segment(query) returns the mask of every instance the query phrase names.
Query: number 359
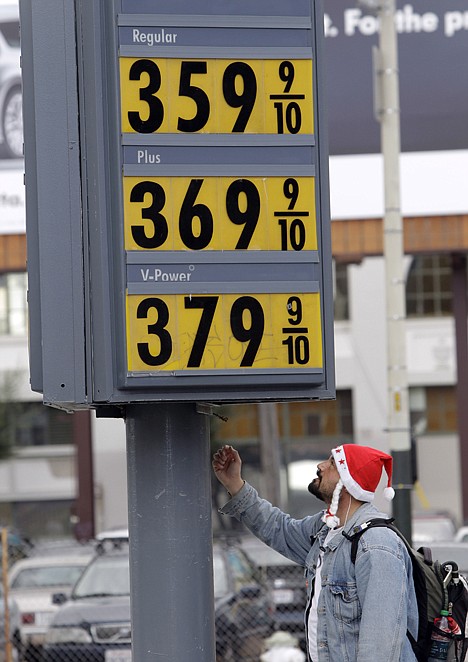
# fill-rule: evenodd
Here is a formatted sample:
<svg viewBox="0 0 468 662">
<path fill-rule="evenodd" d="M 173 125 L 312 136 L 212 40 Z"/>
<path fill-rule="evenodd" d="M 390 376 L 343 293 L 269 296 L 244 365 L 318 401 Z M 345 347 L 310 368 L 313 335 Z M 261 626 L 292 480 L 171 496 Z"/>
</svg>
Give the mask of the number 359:
<svg viewBox="0 0 468 662">
<path fill-rule="evenodd" d="M 120 58 L 123 132 L 133 132 L 144 134 L 159 132 L 212 133 L 313 133 L 312 88 L 312 63 L 307 60 L 254 60 L 238 61 L 216 60 L 138 59 Z"/>
</svg>

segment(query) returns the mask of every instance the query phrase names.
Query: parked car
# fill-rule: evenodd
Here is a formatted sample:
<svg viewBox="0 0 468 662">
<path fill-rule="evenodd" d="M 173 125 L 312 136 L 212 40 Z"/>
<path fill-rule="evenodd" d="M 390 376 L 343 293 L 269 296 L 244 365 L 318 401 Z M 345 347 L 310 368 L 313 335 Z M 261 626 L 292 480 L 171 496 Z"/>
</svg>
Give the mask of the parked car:
<svg viewBox="0 0 468 662">
<path fill-rule="evenodd" d="M 19 11 L 17 1 L 10 4 L 0 6 L 0 152 L 2 156 L 9 158 L 23 158 L 23 128 L 20 53 L 19 18 Z"/>
<path fill-rule="evenodd" d="M 10 594 L 15 600 L 19 608 L 21 616 L 20 631 L 23 653 L 27 662 L 39 662 L 42 658 L 42 648 L 47 627 L 53 615 L 58 608 L 52 601 L 52 595 L 56 592 L 70 592 L 72 587 L 90 560 L 89 555 L 82 555 L 40 556 L 17 561 L 11 568 L 9 575 Z"/>
<path fill-rule="evenodd" d="M 468 542 L 458 542 L 450 541 L 448 542 L 434 542 L 427 546 L 431 549 L 433 560 L 437 560 L 442 563 L 452 561 L 456 563 L 460 572 L 468 579 Z"/>
<path fill-rule="evenodd" d="M 430 545 L 434 542 L 454 540 L 456 529 L 454 522 L 450 515 L 443 513 L 438 513 L 428 512 L 424 513 L 414 514 L 412 520 L 412 538 L 413 546 L 417 547 L 421 545 Z"/>
<path fill-rule="evenodd" d="M 55 614 L 46 635 L 43 658 L 45 662 L 131 662 L 130 586 L 128 546 L 122 545 L 122 538 L 118 537 L 109 550 L 102 539 L 99 544 L 100 551 L 90 563 L 74 587 L 70 597 Z M 254 566 L 240 549 L 231 545 L 215 544 L 214 549 L 214 568 L 216 647 L 218 662 L 237 660 L 257 662 L 264 639 L 274 630 L 266 592 L 256 580 Z M 65 596 L 55 595 L 56 602 L 64 602 Z"/>
<path fill-rule="evenodd" d="M 20 626 L 21 624 L 19 608 L 15 600 L 9 594 L 8 599 L 8 612 L 9 632 L 11 645 L 12 657 L 14 662 L 18 662 L 21 657 L 21 647 Z M 5 619 L 5 601 L 2 582 L 0 582 L 0 662 L 6 662 Z"/>
<path fill-rule="evenodd" d="M 290 632 L 299 642 L 304 652 L 306 647 L 305 636 L 304 615 L 307 597 L 304 575 L 304 569 L 299 565 L 273 550 L 259 540 L 250 536 L 243 538 L 241 544 L 242 548 L 259 570 L 261 582 L 268 587 L 273 607 L 274 630 Z"/>
<path fill-rule="evenodd" d="M 468 526 L 461 526 L 457 531 L 455 535 L 454 540 L 456 542 L 468 542 Z"/>
</svg>

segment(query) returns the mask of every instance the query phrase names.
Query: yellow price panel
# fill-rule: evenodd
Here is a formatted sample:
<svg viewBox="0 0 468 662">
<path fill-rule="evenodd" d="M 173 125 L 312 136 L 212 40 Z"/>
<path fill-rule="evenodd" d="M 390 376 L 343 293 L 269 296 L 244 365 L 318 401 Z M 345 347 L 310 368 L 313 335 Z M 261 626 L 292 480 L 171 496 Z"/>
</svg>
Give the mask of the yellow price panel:
<svg viewBox="0 0 468 662">
<path fill-rule="evenodd" d="M 319 293 L 274 294 L 165 295 L 127 295 L 127 327 L 126 331 L 128 371 L 132 373 L 183 370 L 216 370 L 249 369 L 323 368 L 320 299 Z"/>
<path fill-rule="evenodd" d="M 314 134 L 312 60 L 248 60 L 202 59 L 186 60 L 167 58 L 131 58 L 121 57 L 120 62 L 120 83 L 122 131 L 141 134 L 166 133 L 219 133 L 223 134 L 242 133 L 267 134 Z"/>
<path fill-rule="evenodd" d="M 123 177 L 124 207 L 125 250 L 259 250 L 288 251 L 317 250 L 317 236 L 315 202 L 315 179 L 311 177 L 254 177 L 250 178 L 208 177 L 201 178 L 179 177 Z"/>
</svg>

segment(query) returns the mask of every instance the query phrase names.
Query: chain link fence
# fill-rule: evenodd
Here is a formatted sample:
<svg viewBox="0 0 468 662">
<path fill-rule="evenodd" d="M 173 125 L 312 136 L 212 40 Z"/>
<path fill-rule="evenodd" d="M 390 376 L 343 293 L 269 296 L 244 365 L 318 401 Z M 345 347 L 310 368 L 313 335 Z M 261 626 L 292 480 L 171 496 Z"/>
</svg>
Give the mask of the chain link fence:
<svg viewBox="0 0 468 662">
<path fill-rule="evenodd" d="M 128 540 L 119 538 L 101 545 L 57 541 L 35 546 L 8 543 L 8 533 L 4 528 L 2 561 L 1 640 L 0 662 L 131 662 L 130 588 L 129 583 Z M 280 661 L 279 650 L 290 651 L 287 660 L 302 662 L 305 648 L 303 618 L 306 598 L 303 570 L 252 538 L 236 534 L 236 539 L 223 538 L 214 540 L 215 627 L 216 631 L 216 662 L 261 662 Z"/>
</svg>

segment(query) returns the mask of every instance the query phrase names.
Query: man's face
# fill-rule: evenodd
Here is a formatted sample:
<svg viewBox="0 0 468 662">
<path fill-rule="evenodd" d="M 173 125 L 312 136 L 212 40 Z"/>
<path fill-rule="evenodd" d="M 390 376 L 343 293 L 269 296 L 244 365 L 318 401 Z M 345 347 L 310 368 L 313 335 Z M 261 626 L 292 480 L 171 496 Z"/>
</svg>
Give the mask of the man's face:
<svg viewBox="0 0 468 662">
<path fill-rule="evenodd" d="M 327 460 L 319 464 L 317 468 L 317 477 L 309 484 L 308 488 L 309 492 L 326 503 L 330 504 L 335 487 L 340 477 L 333 458 L 331 455 Z"/>
</svg>

